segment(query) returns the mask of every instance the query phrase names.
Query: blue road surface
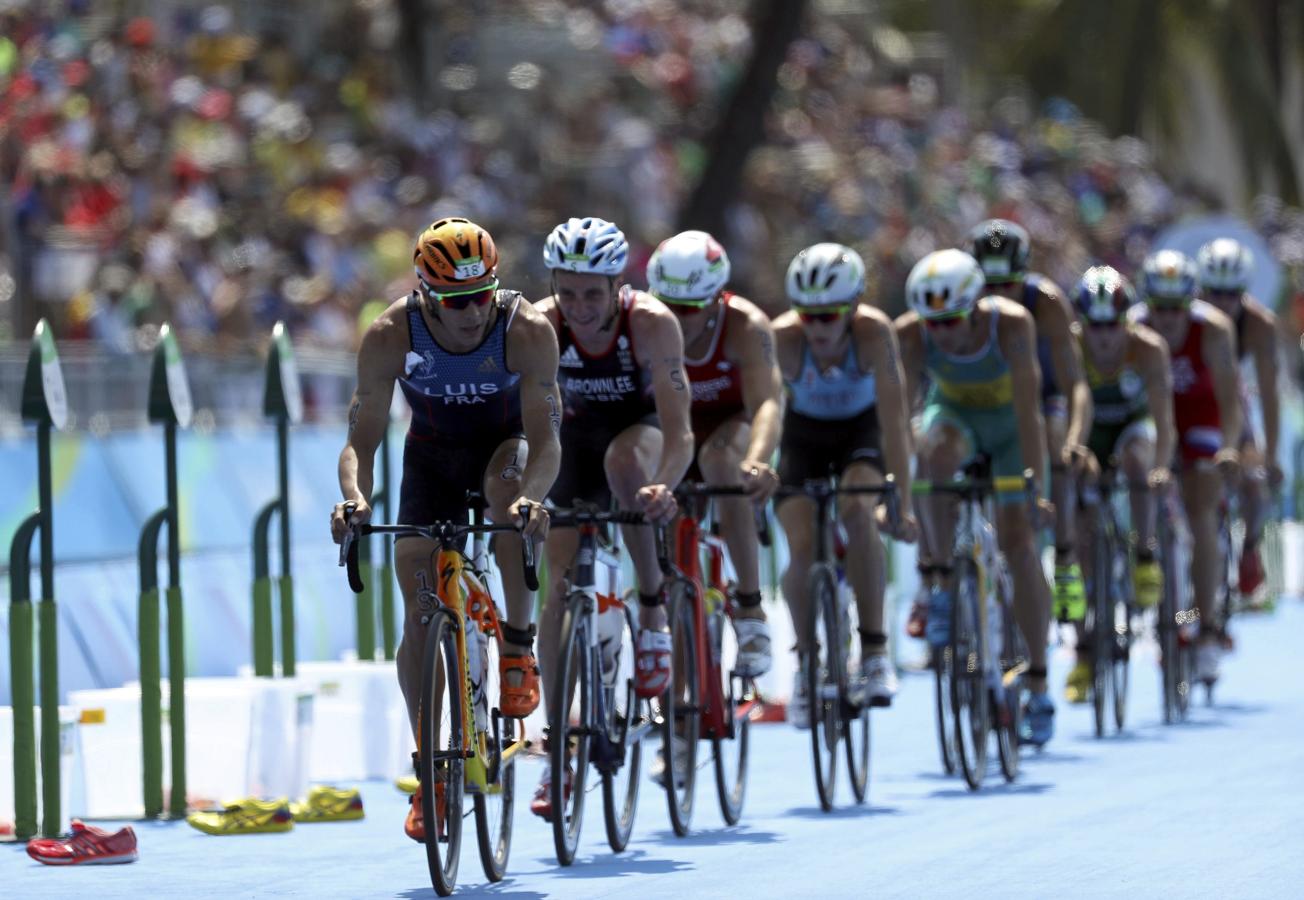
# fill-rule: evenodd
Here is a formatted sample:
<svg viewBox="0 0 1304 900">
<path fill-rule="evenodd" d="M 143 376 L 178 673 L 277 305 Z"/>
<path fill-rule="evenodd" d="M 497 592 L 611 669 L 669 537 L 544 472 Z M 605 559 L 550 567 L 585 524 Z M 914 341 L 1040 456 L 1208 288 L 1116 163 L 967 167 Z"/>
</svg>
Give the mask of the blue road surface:
<svg viewBox="0 0 1304 900">
<path fill-rule="evenodd" d="M 458 895 L 510 898 L 685 897 L 1300 897 L 1304 876 L 1304 691 L 1297 654 L 1304 625 L 1304 603 L 1284 600 L 1274 616 L 1243 617 L 1236 623 L 1237 653 L 1228 660 L 1212 708 L 1197 704 L 1188 723 L 1168 728 L 1160 724 L 1157 667 L 1152 646 L 1141 647 L 1134 661 L 1130 726 L 1122 736 L 1094 739 L 1089 708 L 1059 705 L 1056 737 L 1043 753 L 1027 753 L 1019 782 L 1008 787 L 994 773 L 979 795 L 941 774 L 933 729 L 930 675 L 907 675 L 894 708 L 876 713 L 870 805 L 851 807 L 845 781 L 833 815 L 818 811 L 806 735 L 781 724 L 755 727 L 749 791 L 742 825 L 725 829 L 719 816 L 709 767 L 701 772 L 693 834 L 680 840 L 670 831 L 663 794 L 646 780 L 630 850 L 614 856 L 603 839 L 600 790 L 590 795 L 579 859 L 569 870 L 555 865 L 550 830 L 526 808 L 542 763 L 525 760 L 518 774 L 517 825 L 508 879 L 495 887 L 486 886 L 475 847 L 473 820 L 468 818 Z M 133 865 L 54 870 L 29 861 L 19 846 L 0 846 L 0 896 L 13 898 L 94 897 L 432 897 L 423 851 L 401 834 L 405 800 L 389 784 L 363 784 L 368 817 L 362 822 L 299 826 L 291 834 L 220 838 L 203 835 L 180 823 L 137 823 L 141 859 Z M 1052 675 L 1058 695 L 1071 656 L 1061 647 L 1054 653 Z"/>
</svg>

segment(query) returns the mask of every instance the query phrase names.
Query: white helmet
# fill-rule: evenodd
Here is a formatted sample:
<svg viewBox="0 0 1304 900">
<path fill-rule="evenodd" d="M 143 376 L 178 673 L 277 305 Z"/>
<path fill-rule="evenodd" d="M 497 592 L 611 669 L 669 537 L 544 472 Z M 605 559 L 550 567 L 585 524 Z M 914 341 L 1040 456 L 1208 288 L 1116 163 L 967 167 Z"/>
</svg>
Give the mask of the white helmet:
<svg viewBox="0 0 1304 900">
<path fill-rule="evenodd" d="M 950 318 L 971 312 L 985 288 L 984 274 L 977 261 L 969 254 L 957 249 L 946 249 L 929 253 L 913 267 L 906 281 L 906 292 L 908 305 L 924 319 Z"/>
<path fill-rule="evenodd" d="M 1189 300 L 1193 298 L 1196 290 L 1196 268 L 1190 258 L 1178 251 L 1167 249 L 1158 251 L 1146 258 L 1143 268 L 1143 293 L 1147 301 L 1154 299 L 1174 301 Z"/>
<path fill-rule="evenodd" d="M 1204 245 L 1199 251 L 1197 259 L 1201 289 L 1225 292 L 1244 292 L 1247 288 L 1252 274 L 1253 256 L 1250 250 L 1235 240 L 1228 238 L 1220 238 Z"/>
<path fill-rule="evenodd" d="M 545 264 L 550 270 L 562 270 L 580 273 L 590 273 L 614 277 L 623 274 L 628 259 L 629 245 L 624 233 L 612 223 L 596 217 L 572 218 L 554 228 L 545 242 L 543 253 Z"/>
<path fill-rule="evenodd" d="M 704 231 L 689 230 L 680 233 L 662 242 L 653 253 L 647 265 L 646 273 L 651 293 L 660 299 L 672 302 L 708 301 L 714 298 L 728 281 L 730 274 L 730 262 L 722 246 L 710 235 Z"/>
<path fill-rule="evenodd" d="M 789 264 L 785 283 L 787 295 L 795 306 L 814 307 L 842 305 L 855 301 L 864 289 L 866 270 L 863 260 L 855 250 L 837 243 L 820 243 L 801 250 Z"/>
</svg>

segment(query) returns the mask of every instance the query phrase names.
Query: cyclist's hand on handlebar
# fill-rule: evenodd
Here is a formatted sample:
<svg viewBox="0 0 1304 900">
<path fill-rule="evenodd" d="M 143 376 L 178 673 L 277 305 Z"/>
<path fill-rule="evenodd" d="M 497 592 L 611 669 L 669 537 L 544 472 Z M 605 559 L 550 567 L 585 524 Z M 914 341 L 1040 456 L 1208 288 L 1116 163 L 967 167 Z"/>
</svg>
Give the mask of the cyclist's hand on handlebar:
<svg viewBox="0 0 1304 900">
<path fill-rule="evenodd" d="M 510 509 L 514 518 L 514 523 L 520 530 L 523 537 L 529 537 L 539 541 L 546 538 L 550 521 L 550 514 L 542 502 L 522 496 L 518 498 L 511 504 Z"/>
<path fill-rule="evenodd" d="M 673 490 L 665 484 L 648 484 L 638 490 L 636 497 L 640 509 L 649 521 L 658 524 L 665 524 L 674 518 L 678 511 L 678 505 Z"/>
<path fill-rule="evenodd" d="M 1088 482 L 1093 483 L 1099 480 L 1101 474 L 1101 470 L 1099 462 L 1096 458 L 1094 453 L 1088 452 L 1081 473 Z"/>
<path fill-rule="evenodd" d="M 779 475 L 770 465 L 762 461 L 752 460 L 744 460 L 740 465 L 744 490 L 751 499 L 758 502 L 763 502 L 769 499 L 779 487 Z"/>
<path fill-rule="evenodd" d="M 1147 482 L 1150 488 L 1155 491 L 1164 491 L 1172 484 L 1172 472 L 1165 466 L 1157 466 L 1150 470 L 1147 478 Z"/>
<path fill-rule="evenodd" d="M 880 530 L 897 540 L 906 543 L 914 543 L 918 540 L 920 527 L 915 515 L 908 509 L 899 511 L 895 528 L 888 515 L 888 508 L 884 505 L 880 505 L 875 512 Z"/>
<path fill-rule="evenodd" d="M 1094 459 L 1094 454 L 1085 446 L 1081 444 L 1070 444 L 1066 443 L 1062 450 L 1061 459 L 1062 464 L 1072 471 L 1079 473 L 1084 472 Z"/>
<path fill-rule="evenodd" d="M 1043 498 L 1038 498 L 1035 505 L 1037 516 L 1036 521 L 1032 523 L 1034 528 L 1041 529 L 1053 528 L 1055 523 L 1056 509 L 1054 505 L 1050 500 Z"/>
<path fill-rule="evenodd" d="M 1284 481 L 1284 472 L 1282 468 L 1276 460 L 1267 460 L 1265 464 L 1268 482 L 1271 488 L 1275 490 L 1280 488 Z"/>
<path fill-rule="evenodd" d="M 1240 472 L 1240 454 L 1235 448 L 1225 447 L 1217 452 L 1213 459 L 1214 464 L 1227 482 L 1233 482 L 1238 479 Z"/>
<path fill-rule="evenodd" d="M 338 544 L 342 542 L 350 527 L 367 523 L 370 519 L 372 511 L 368 502 L 360 498 L 342 501 L 334 505 L 331 515 L 331 531 L 334 542 Z M 355 507 L 351 515 L 347 515 L 346 504 L 351 504 Z"/>
</svg>

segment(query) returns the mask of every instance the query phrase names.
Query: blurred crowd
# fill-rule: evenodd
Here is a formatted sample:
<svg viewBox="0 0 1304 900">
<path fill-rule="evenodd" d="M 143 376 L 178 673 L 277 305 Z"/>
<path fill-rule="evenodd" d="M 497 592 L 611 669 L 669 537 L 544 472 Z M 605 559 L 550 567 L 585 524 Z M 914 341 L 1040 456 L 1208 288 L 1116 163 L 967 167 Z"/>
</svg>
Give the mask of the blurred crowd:
<svg viewBox="0 0 1304 900">
<path fill-rule="evenodd" d="M 638 283 L 650 248 L 676 228 L 676 212 L 699 175 L 715 117 L 749 57 L 751 38 L 742 0 L 493 0 L 433 1 L 423 60 L 436 102 L 414 89 L 412 66 L 403 62 L 404 27 L 393 0 L 303 5 L 300 13 L 253 26 L 222 6 L 154 5 L 168 11 L 154 18 L 106 16 L 89 0 L 0 2 L 0 265 L 55 322 L 59 337 L 89 339 L 116 353 L 135 350 L 162 321 L 171 321 L 185 342 L 213 349 L 246 347 L 284 318 L 299 342 L 347 350 L 379 303 L 407 291 L 414 233 L 438 215 L 467 214 L 499 238 L 503 280 L 537 298 L 547 289 L 538 249 L 551 226 L 569 215 L 599 215 L 618 221 L 635 242 L 630 279 Z M 946 77 L 875 34 L 871 13 L 821 16 L 788 53 L 762 145 L 753 152 L 725 237 L 739 288 L 775 311 L 782 306 L 781 273 L 797 248 L 824 238 L 853 244 L 874 262 L 874 294 L 888 309 L 898 309 L 905 272 L 922 253 L 955 242 L 979 219 L 998 214 L 1024 223 L 1034 235 L 1034 267 L 1066 283 L 1094 260 L 1135 270 L 1158 228 L 1217 204 L 1212 194 L 1164 179 L 1144 142 L 1107 136 L 1066 102 L 1037 108 L 1014 96 L 977 115 L 944 105 Z M 1265 200 L 1254 205 L 1254 223 L 1285 263 L 1304 270 L 1304 213 Z M 294 27 L 311 15 L 310 41 Z"/>
</svg>

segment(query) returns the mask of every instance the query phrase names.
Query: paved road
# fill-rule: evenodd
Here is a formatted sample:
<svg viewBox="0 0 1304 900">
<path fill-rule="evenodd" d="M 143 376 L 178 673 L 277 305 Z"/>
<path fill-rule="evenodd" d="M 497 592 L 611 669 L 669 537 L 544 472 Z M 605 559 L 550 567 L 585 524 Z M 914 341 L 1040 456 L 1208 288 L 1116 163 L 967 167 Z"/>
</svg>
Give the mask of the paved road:
<svg viewBox="0 0 1304 900">
<path fill-rule="evenodd" d="M 1213 708 L 1197 707 L 1185 726 L 1159 725 L 1158 680 L 1153 650 L 1143 650 L 1134 663 L 1132 724 L 1123 735 L 1096 741 L 1088 708 L 1060 708 L 1057 736 L 1043 753 L 1028 754 L 1020 781 L 1007 787 L 995 775 L 977 796 L 940 772 L 931 721 L 930 681 L 923 675 L 906 676 L 896 707 L 875 716 L 874 766 L 869 806 L 846 806 L 849 790 L 841 787 L 843 806 L 830 816 L 817 810 L 806 737 L 781 724 L 755 730 L 752 782 L 742 825 L 724 829 L 708 781 L 699 801 L 694 833 L 685 840 L 672 836 L 661 795 L 648 783 L 630 851 L 616 857 L 605 847 L 596 792 L 578 861 L 563 871 L 553 861 L 550 832 L 528 814 L 523 790 L 509 880 L 491 889 L 485 886 L 472 840 L 467 840 L 459 896 L 541 897 L 884 897 L 1061 896 L 1296 897 L 1304 880 L 1304 686 L 1296 656 L 1304 626 L 1304 602 L 1286 601 L 1274 616 L 1240 620 L 1238 653 L 1229 662 Z M 141 860 L 131 866 L 54 870 L 30 863 L 19 848 L 0 847 L 0 897 L 211 896 L 432 897 L 421 851 L 400 835 L 403 799 L 385 784 L 364 785 L 368 816 L 365 822 L 301 827 L 290 835 L 208 838 L 181 824 L 140 823 Z M 1053 659 L 1053 676 L 1060 685 L 1069 658 L 1062 649 Z M 529 760 L 520 774 L 526 788 L 536 780 L 540 764 Z"/>
</svg>

